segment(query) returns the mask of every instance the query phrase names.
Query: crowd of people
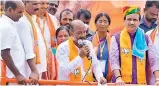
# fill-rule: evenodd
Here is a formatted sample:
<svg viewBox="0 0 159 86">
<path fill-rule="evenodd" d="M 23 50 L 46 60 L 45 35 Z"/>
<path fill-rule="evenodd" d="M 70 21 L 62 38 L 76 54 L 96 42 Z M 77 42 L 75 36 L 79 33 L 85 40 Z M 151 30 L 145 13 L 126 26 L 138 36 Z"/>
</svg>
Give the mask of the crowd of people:
<svg viewBox="0 0 159 86">
<path fill-rule="evenodd" d="M 7 67 L 6 70 L 6 74 L 7 78 L 16 78 L 18 82 L 16 83 L 11 83 L 9 82 L 5 84 L 11 85 L 26 84 L 26 79 L 31 79 L 31 84 L 38 84 L 38 80 L 63 80 L 70 81 L 93 82 L 99 82 L 100 84 L 113 83 L 119 86 L 123 86 L 126 84 L 134 84 L 155 85 L 159 86 L 159 66 L 159 38 L 158 34 L 159 26 L 159 1 L 146 1 L 145 8 L 140 10 L 140 7 L 134 6 L 124 6 L 123 11 L 124 28 L 122 28 L 122 31 L 115 34 L 110 34 L 108 29 L 111 24 L 111 17 L 105 12 L 98 13 L 94 19 L 95 19 L 94 23 L 96 27 L 96 31 L 94 33 L 89 26 L 90 20 L 92 19 L 90 10 L 84 9 L 79 9 L 76 14 L 70 9 L 65 9 L 60 13 L 59 18 L 60 19 L 56 18 L 55 13 L 57 12 L 59 1 L 39 0 L 35 1 L 29 0 L 22 0 L 15 1 L 10 0 L 2 3 L 4 9 L 1 9 L 0 16 L 0 38 L 1 60 L 5 60 L 4 61 Z M 141 10 L 144 10 L 144 15 L 141 15 Z"/>
</svg>

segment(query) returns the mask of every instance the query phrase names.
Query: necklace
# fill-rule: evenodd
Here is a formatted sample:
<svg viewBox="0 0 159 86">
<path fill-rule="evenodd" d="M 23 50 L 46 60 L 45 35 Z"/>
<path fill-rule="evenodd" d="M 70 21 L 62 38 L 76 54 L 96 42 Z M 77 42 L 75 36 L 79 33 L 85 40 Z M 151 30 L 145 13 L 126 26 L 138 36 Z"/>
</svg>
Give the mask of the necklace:
<svg viewBox="0 0 159 86">
<path fill-rule="evenodd" d="M 100 45 L 100 58 L 102 61 L 103 54 L 102 56 L 105 45 L 105 40 L 102 46 L 102 42 Z"/>
</svg>

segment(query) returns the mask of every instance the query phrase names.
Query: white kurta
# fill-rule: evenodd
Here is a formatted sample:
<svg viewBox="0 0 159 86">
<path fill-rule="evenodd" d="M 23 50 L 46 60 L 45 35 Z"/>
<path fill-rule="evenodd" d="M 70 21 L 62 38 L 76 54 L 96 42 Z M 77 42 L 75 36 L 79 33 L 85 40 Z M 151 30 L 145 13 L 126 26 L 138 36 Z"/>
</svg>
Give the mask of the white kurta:
<svg viewBox="0 0 159 86">
<path fill-rule="evenodd" d="M 10 50 L 11 56 L 15 65 L 20 72 L 24 77 L 28 78 L 30 74 L 30 69 L 27 62 L 28 61 L 26 60 L 31 58 L 27 58 L 26 59 L 25 54 L 23 47 L 21 43 L 20 38 L 18 34 L 17 30 L 15 26 L 15 22 L 8 17 L 4 15 L 3 14 L 2 19 L 3 23 L 0 23 L 1 35 L 1 50 L 7 49 L 10 48 Z M 15 77 L 13 73 L 12 73 L 8 67 L 7 66 L 6 73 L 6 74 L 8 78 L 12 78 Z"/>
<path fill-rule="evenodd" d="M 51 47 L 51 39 L 54 40 L 54 38 L 49 38 L 51 37 L 50 32 L 49 26 L 47 22 L 48 21 L 43 20 L 45 19 L 38 18 L 40 23 L 40 29 L 43 29 L 44 27 L 44 36 L 47 43 L 48 48 L 50 49 Z M 55 32 L 58 27 L 58 22 L 56 17 L 50 14 L 49 15 L 53 23 L 55 30 Z"/>
<path fill-rule="evenodd" d="M 20 21 L 16 23 L 17 29 L 18 27 L 18 32 L 20 36 L 21 40 L 22 43 L 26 54 L 26 57 L 34 57 L 35 55 L 33 50 L 34 48 L 34 37 L 31 24 L 25 15 L 23 15 L 23 17 L 19 20 Z M 35 20 L 35 19 L 34 17 L 33 22 L 34 23 L 37 33 L 38 39 L 38 43 L 39 49 L 40 59 L 41 63 L 36 65 L 37 68 L 39 73 L 45 72 L 47 67 L 46 56 L 46 48 L 42 35 L 40 31 L 40 29 L 37 24 Z"/>
<path fill-rule="evenodd" d="M 157 55 L 159 55 L 159 34 L 158 30 L 157 30 L 154 41 L 154 45 L 156 49 L 157 53 L 156 51 Z M 151 73 L 151 77 L 150 84 L 153 85 L 155 84 L 155 78 L 154 74 Z M 150 35 L 151 34 L 153 30 L 151 30 L 146 33 L 146 34 Z M 157 29 L 158 29 L 158 28 L 157 27 Z M 159 56 L 158 57 L 159 59 Z"/>
<path fill-rule="evenodd" d="M 70 53 L 69 45 L 69 41 L 68 40 L 64 42 L 59 45 L 56 52 L 56 56 L 58 63 L 58 80 L 68 80 L 69 82 L 70 78 L 69 76 L 71 72 L 72 72 L 80 66 L 81 66 L 82 77 L 84 77 L 85 74 L 84 69 L 83 60 L 79 55 L 73 59 L 70 63 L 69 59 Z M 94 73 L 97 80 L 99 81 L 100 77 L 103 77 L 102 71 L 96 56 L 91 42 L 87 41 L 87 43 L 89 46 L 91 51 L 89 52 L 92 54 L 90 54 L 92 58 L 92 68 Z M 78 50 L 79 52 L 79 49 Z"/>
</svg>

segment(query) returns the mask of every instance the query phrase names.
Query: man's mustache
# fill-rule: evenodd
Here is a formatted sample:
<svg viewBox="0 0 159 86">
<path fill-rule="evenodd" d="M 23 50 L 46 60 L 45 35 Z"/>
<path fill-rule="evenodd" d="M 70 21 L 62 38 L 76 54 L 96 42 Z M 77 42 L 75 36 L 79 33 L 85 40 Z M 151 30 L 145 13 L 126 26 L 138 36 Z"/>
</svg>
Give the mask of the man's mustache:
<svg viewBox="0 0 159 86">
<path fill-rule="evenodd" d="M 85 37 L 81 37 L 78 39 L 85 40 Z"/>
<path fill-rule="evenodd" d="M 36 8 L 35 10 L 34 8 L 34 11 L 38 11 L 39 9 L 40 8 Z"/>
<path fill-rule="evenodd" d="M 66 23 L 65 26 L 70 26 L 70 24 L 68 23 Z"/>
<path fill-rule="evenodd" d="M 55 12 L 58 11 L 54 8 L 50 8 L 49 11 L 53 11 Z"/>
<path fill-rule="evenodd" d="M 131 24 L 128 26 L 135 27 L 135 25 L 133 24 Z"/>
</svg>

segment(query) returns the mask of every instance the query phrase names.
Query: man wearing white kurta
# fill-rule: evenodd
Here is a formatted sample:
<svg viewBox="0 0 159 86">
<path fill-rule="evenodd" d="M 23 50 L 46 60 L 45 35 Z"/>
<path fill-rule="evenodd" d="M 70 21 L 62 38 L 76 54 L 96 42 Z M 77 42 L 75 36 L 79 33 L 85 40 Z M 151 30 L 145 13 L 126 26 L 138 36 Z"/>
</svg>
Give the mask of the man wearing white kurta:
<svg viewBox="0 0 159 86">
<path fill-rule="evenodd" d="M 68 40 L 61 44 L 59 46 L 57 49 L 56 56 L 58 64 L 58 80 L 64 80 L 71 81 L 70 75 L 73 74 L 75 74 L 75 70 L 80 67 L 81 73 L 81 78 L 82 76 L 81 81 L 82 81 L 85 76 L 86 72 L 84 68 L 85 64 L 84 66 L 84 59 L 87 54 L 87 57 L 89 52 L 91 53 L 88 55 L 92 55 L 89 57 L 92 57 L 92 61 L 91 68 L 92 69 L 94 74 L 95 74 L 96 80 L 100 82 L 101 84 L 105 84 L 106 83 L 106 79 L 103 76 L 101 68 L 99 65 L 99 61 L 98 61 L 92 46 L 91 42 L 87 41 L 84 42 L 86 42 L 86 46 L 80 47 L 79 43 L 78 45 L 78 40 L 83 39 L 86 37 L 86 30 L 85 26 L 83 22 L 79 20 L 75 20 L 71 23 L 71 27 L 70 30 L 72 31 L 70 31 L 72 35 L 72 37 L 70 37 L 70 39 Z M 72 60 L 71 61 L 69 60 L 71 55 L 70 56 L 70 52 L 71 50 L 69 45 L 70 41 L 69 41 L 71 38 L 72 41 L 73 39 L 73 41 L 76 46 L 78 53 L 78 55 Z"/>
<path fill-rule="evenodd" d="M 37 33 L 38 43 L 39 52 L 40 60 L 40 64 L 36 64 L 36 66 L 38 70 L 40 76 L 39 77 L 40 79 L 42 75 L 43 74 L 41 73 L 46 71 L 47 64 L 46 59 L 46 47 L 44 41 L 44 40 L 40 31 L 40 27 L 39 29 L 37 22 L 36 24 L 35 15 L 33 14 L 36 14 L 38 4 L 37 1 L 28 1 L 27 3 L 26 1 L 25 7 L 26 11 L 32 18 L 33 23 L 35 27 Z M 34 38 L 33 29 L 31 23 L 28 19 L 26 15 L 22 15 L 24 16 L 19 20 L 20 21 L 16 23 L 16 27 L 19 29 L 17 29 L 18 31 L 19 36 L 20 34 L 20 38 L 26 54 L 28 56 L 35 56 L 34 53 Z"/>
<path fill-rule="evenodd" d="M 46 20 L 40 18 L 36 16 L 35 19 L 38 18 L 40 23 L 40 28 L 43 29 L 43 27 L 44 27 L 44 37 L 45 37 L 47 44 L 48 48 L 51 49 L 51 38 L 50 38 L 52 36 L 50 35 L 50 29 L 49 29 L 49 26 Z M 54 16 L 53 16 L 50 14 L 48 13 L 52 21 L 53 21 L 53 24 L 56 32 L 57 29 L 58 28 L 58 24 L 57 23 L 59 22 L 56 19 L 54 19 Z M 52 38 L 52 40 L 56 41 L 54 39 L 56 38 Z M 43 26 L 44 25 L 44 26 Z"/>
<path fill-rule="evenodd" d="M 157 21 L 158 22 L 158 26 L 155 28 L 157 29 L 153 29 L 145 33 L 148 34 L 151 38 L 151 39 L 153 42 L 156 49 L 156 53 L 157 53 L 159 59 L 159 45 L 158 47 L 159 43 L 159 18 Z M 151 84 L 155 84 L 155 78 L 154 74 L 151 73 L 150 85 Z M 152 36 L 152 34 L 153 34 L 153 35 Z"/>
<path fill-rule="evenodd" d="M 17 29 L 15 26 L 15 22 L 19 21 L 19 20 L 23 14 L 24 10 L 24 5 L 22 1 L 6 1 L 5 4 L 5 14 L 1 17 L 1 21 L 3 21 L 3 23 L 0 23 L 1 35 L 1 54 L 4 61 L 7 67 L 6 72 L 6 76 L 9 78 L 16 78 L 18 82 L 18 84 L 26 84 L 25 79 L 30 77 L 32 84 L 37 84 L 38 77 L 38 73 L 35 65 L 33 61 L 34 57 L 26 57 L 23 47 L 21 43 L 20 38 L 18 34 Z"/>
</svg>

